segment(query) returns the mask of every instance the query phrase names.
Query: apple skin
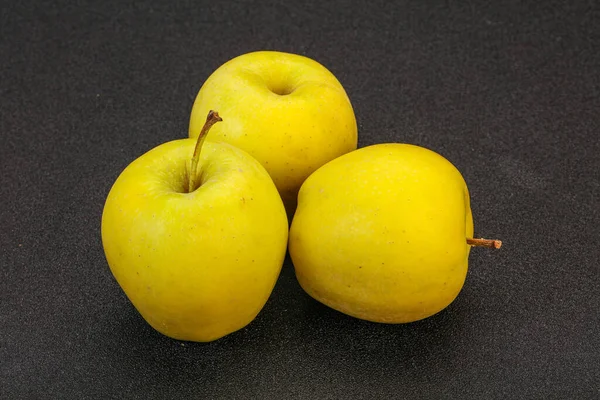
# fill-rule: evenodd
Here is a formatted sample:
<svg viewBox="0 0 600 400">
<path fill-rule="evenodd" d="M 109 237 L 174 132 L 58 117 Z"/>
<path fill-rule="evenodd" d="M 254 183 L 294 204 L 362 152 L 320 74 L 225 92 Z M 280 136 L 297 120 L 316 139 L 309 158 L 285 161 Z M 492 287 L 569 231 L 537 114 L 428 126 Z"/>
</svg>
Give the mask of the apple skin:
<svg viewBox="0 0 600 400">
<path fill-rule="evenodd" d="M 383 323 L 407 323 L 429 317 L 447 307 L 456 297 L 463 286 L 467 272 L 470 247 L 466 240 L 473 237 L 473 222 L 467 185 L 459 171 L 441 155 L 419 146 L 392 143 L 368 146 L 347 154 L 326 164 L 310 176 L 300 188 L 298 207 L 293 219 L 289 236 L 289 250 L 300 285 L 310 296 L 334 309 L 357 318 Z"/>
<path fill-rule="evenodd" d="M 191 113 L 189 129 L 189 137 L 197 137 L 209 109 L 218 109 L 224 121 L 213 128 L 208 135 L 207 140 L 227 142 L 246 151 L 260 162 L 272 177 L 289 212 L 295 208 L 297 193 L 304 180 L 322 164 L 357 148 L 357 125 L 353 109 L 345 90 L 333 74 L 322 65 L 312 59 L 294 54 L 271 51 L 258 51 L 239 56 L 225 63 L 210 75 L 197 94 Z"/>
<path fill-rule="evenodd" d="M 205 342 L 214 340 L 242 328 L 251 322 L 263 307 L 271 293 L 280 272 L 286 252 L 288 223 L 284 207 L 272 180 L 262 166 L 248 154 L 228 144 L 205 142 L 200 157 L 198 178 L 201 187 L 191 193 L 186 193 L 190 158 L 194 150 L 196 139 L 182 139 L 163 144 L 149 151 L 130 164 L 120 175 L 111 189 L 105 204 L 102 217 L 102 240 L 107 260 L 113 275 L 137 310 L 152 327 L 167 336 L 181 340 Z"/>
</svg>

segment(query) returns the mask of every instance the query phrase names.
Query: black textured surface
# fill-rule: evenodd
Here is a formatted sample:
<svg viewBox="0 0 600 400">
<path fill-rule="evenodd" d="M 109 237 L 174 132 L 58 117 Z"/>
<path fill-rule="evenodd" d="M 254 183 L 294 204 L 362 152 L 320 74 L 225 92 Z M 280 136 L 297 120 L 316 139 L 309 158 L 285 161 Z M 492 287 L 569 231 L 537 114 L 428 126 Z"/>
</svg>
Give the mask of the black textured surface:
<svg viewBox="0 0 600 400">
<path fill-rule="evenodd" d="M 600 395 L 600 274 L 599 270 L 600 178 L 600 14 L 593 2 L 540 1 L 404 2 L 379 1 L 352 5 L 343 1 L 285 5 L 244 1 L 203 5 L 199 2 L 141 2 L 87 1 L 2 2 L 0 18 L 0 268 L 0 399 L 168 398 L 352 398 L 597 399 Z M 186 135 L 190 107 L 200 85 L 215 68 L 234 56 L 262 48 L 301 53 L 324 63 L 344 84 L 357 112 L 361 145 L 399 140 L 422 145 L 442 153 L 462 171 L 471 191 L 476 233 L 506 241 L 501 251 L 473 250 L 466 285 L 457 300 L 441 314 L 411 325 L 387 326 L 359 321 L 325 308 L 302 293 L 289 260 L 265 309 L 250 326 L 215 343 L 199 344 L 175 342 L 153 331 L 133 309 L 109 272 L 101 247 L 99 225 L 103 202 L 114 179 L 131 160 L 160 143 Z"/>
</svg>

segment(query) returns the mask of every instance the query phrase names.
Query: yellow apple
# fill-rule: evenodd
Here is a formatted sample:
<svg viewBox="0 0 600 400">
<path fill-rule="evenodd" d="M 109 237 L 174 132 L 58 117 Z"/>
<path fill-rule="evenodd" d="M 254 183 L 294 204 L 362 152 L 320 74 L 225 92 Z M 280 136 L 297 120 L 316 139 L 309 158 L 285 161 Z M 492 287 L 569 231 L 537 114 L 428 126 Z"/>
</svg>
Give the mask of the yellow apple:
<svg viewBox="0 0 600 400">
<path fill-rule="evenodd" d="M 301 187 L 289 237 L 289 249 L 299 283 L 311 297 L 339 311 L 358 318 L 382 323 L 404 323 L 426 318 L 447 307 L 456 297 L 464 284 L 471 244 L 499 246 L 499 242 L 473 238 L 473 223 L 467 186 L 459 171 L 448 161 L 437 153 L 421 147 L 404 144 L 379 144 L 360 149 L 331 161 L 312 174 Z"/>
<path fill-rule="evenodd" d="M 259 51 L 238 56 L 221 66 L 208 78 L 199 91 L 192 108 L 189 129 L 190 138 L 197 136 L 208 111 L 213 108 L 218 109 L 225 121 L 211 130 L 208 140 L 228 142 L 246 151 L 260 162 L 272 177 L 289 211 L 294 209 L 299 187 L 308 176 L 324 163 L 357 148 L 357 125 L 352 107 L 344 88 L 332 73 L 316 61 L 300 55 L 271 51 Z"/>
<path fill-rule="evenodd" d="M 102 214 L 102 241 L 109 266 L 117 281 L 133 304 L 147 322 L 159 332 L 176 339 L 202 342 L 214 340 L 240 329 L 252 321 L 263 307 L 271 293 L 281 269 L 286 250 L 288 222 L 283 204 L 269 175 L 259 163 L 245 152 L 225 143 L 202 143 L 202 140 L 186 139 L 172 141 L 154 148 L 131 163 L 120 175 L 110 190 Z M 208 121 L 214 123 L 218 117 L 213 114 Z"/>
</svg>

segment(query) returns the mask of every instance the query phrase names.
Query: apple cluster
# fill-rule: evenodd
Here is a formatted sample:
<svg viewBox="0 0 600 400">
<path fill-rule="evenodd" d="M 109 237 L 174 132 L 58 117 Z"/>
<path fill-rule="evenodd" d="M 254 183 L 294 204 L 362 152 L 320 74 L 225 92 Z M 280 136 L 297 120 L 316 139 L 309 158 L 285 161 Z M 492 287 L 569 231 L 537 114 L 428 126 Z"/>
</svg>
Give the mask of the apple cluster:
<svg viewBox="0 0 600 400">
<path fill-rule="evenodd" d="M 382 323 L 404 323 L 426 318 L 449 306 L 461 290 L 466 276 L 469 253 L 471 246 L 500 247 L 500 240 L 473 239 L 473 223 L 467 186 L 459 171 L 446 159 L 430 150 L 408 144 L 388 143 L 357 149 L 357 126 L 353 108 L 343 86 L 327 68 L 310 58 L 281 52 L 263 51 L 241 55 L 220 66 L 203 84 L 192 107 L 188 137 L 164 143 L 137 158 L 122 171 L 109 192 L 102 215 L 102 241 L 109 268 L 130 301 L 149 324 L 159 332 L 179 340 L 210 342 L 245 327 L 258 315 L 271 294 L 288 249 L 301 287 L 312 297 L 326 305 L 354 317 Z"/>
</svg>

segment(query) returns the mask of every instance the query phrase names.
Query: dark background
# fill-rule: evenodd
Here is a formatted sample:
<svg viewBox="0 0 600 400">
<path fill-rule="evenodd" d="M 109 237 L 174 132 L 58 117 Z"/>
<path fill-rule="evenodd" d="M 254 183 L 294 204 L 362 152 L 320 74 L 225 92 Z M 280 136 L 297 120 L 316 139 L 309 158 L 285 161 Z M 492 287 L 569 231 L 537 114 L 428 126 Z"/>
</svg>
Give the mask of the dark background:
<svg viewBox="0 0 600 400">
<path fill-rule="evenodd" d="M 1 2 L 0 35 L 0 399 L 300 398 L 313 399 L 357 398 L 596 399 L 600 397 L 600 231 L 600 102 L 599 9 L 592 2 L 545 1 L 347 2 L 317 2 L 310 4 L 240 1 L 233 3 L 110 1 L 73 1 Z M 109 187 L 129 162 L 159 143 L 187 136 L 188 116 L 196 93 L 209 74 L 232 57 L 261 48 L 299 53 L 322 62 L 339 78 L 351 98 L 359 124 L 360 146 L 389 141 L 416 143 L 440 152 L 460 169 L 470 188 L 477 235 L 504 239 L 501 251 L 473 250 L 466 285 L 455 303 L 434 317 L 408 325 L 380 325 L 356 320 L 326 308 L 307 296 L 297 284 L 289 258 L 267 306 L 249 327 L 210 344 L 182 343 L 153 332 L 127 300 L 108 269 L 100 239 L 100 216 Z"/>
</svg>

